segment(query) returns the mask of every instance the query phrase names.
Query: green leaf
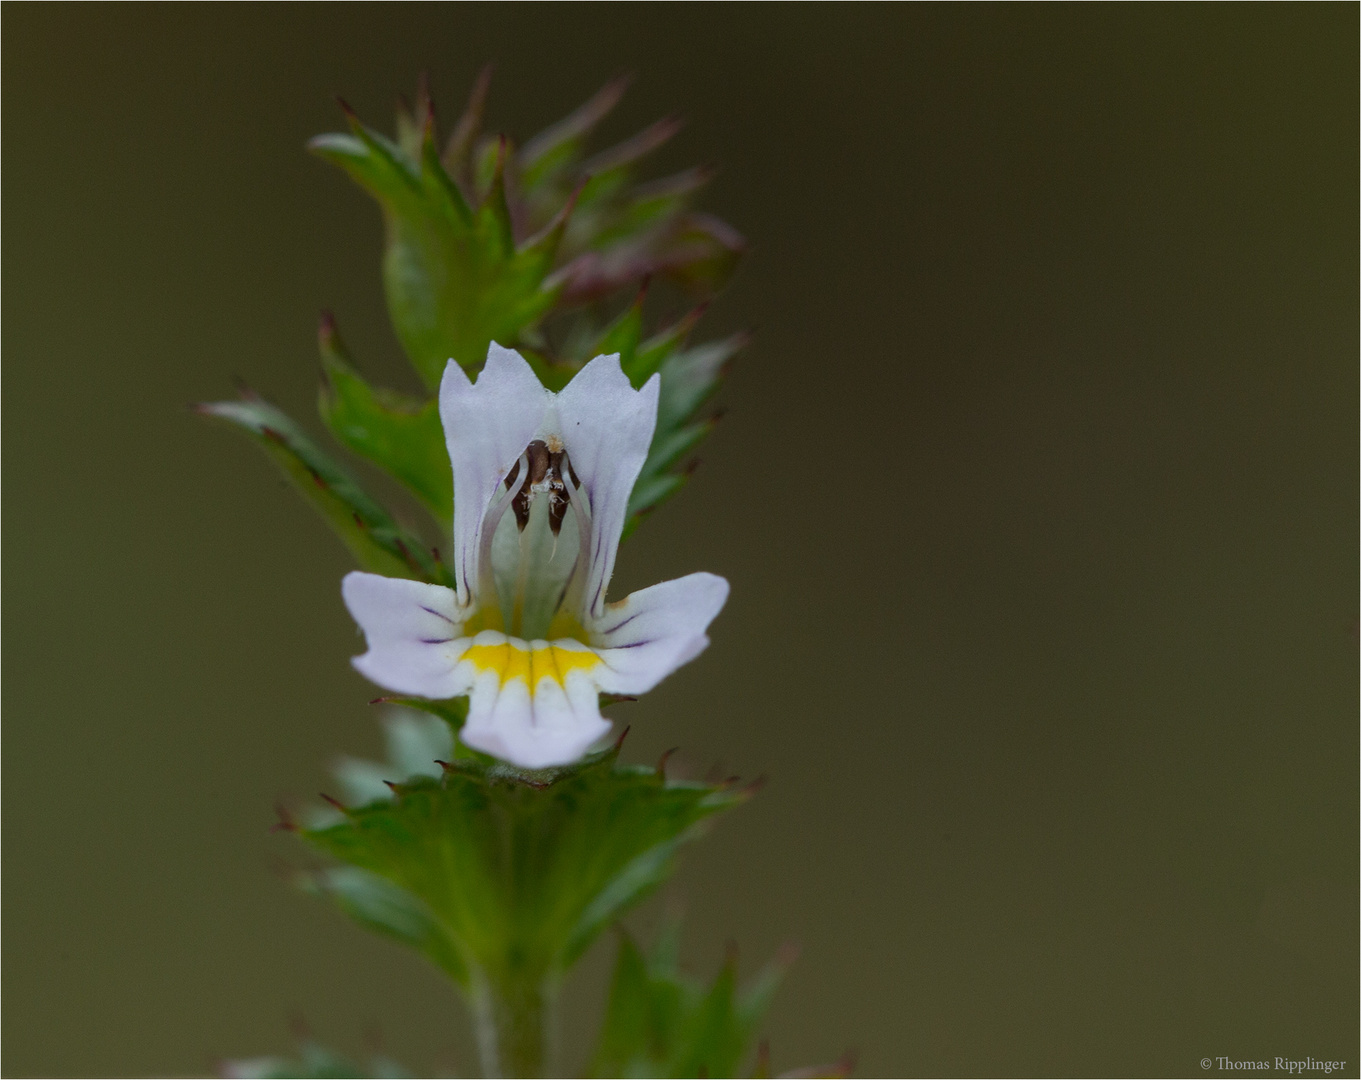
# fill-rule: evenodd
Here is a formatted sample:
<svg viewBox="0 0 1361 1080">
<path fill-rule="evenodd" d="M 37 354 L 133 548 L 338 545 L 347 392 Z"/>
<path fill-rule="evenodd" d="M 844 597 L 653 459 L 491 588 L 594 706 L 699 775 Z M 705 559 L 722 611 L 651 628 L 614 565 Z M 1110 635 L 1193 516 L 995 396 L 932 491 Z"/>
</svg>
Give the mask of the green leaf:
<svg viewBox="0 0 1361 1080">
<path fill-rule="evenodd" d="M 553 306 L 556 289 L 544 286 L 555 250 L 551 244 L 517 250 L 504 185 L 505 161 L 510 151 L 501 140 L 497 145 L 489 194 L 476 209 L 471 208 L 462 189 L 447 171 L 435 147 L 433 124 L 427 122 L 418 159 L 405 154 L 401 147 L 352 119 L 352 134 L 320 136 L 309 144 L 318 155 L 339 165 L 380 201 L 387 227 L 382 271 L 390 315 L 400 341 L 420 376 L 431 389 L 436 388 L 449 358 L 473 369 L 483 363 L 490 341 L 512 345 Z"/>
<path fill-rule="evenodd" d="M 556 180 L 581 158 L 586 140 L 594 129 L 617 104 L 627 87 L 629 79 L 620 77 L 609 82 L 575 111 L 529 140 L 519 155 L 521 183 L 526 191 L 531 192 Z"/>
<path fill-rule="evenodd" d="M 585 218 L 594 225 L 593 246 L 600 248 L 627 242 L 645 233 L 650 236 L 664 235 L 668 224 L 675 221 L 690 205 L 696 193 L 709 183 L 716 173 L 711 167 L 698 166 L 668 177 L 637 185 L 626 191 L 621 191 L 613 206 Z"/>
<path fill-rule="evenodd" d="M 700 305 L 667 328 L 646 341 L 636 345 L 627 363 L 621 363 L 633 386 L 639 389 L 684 342 L 704 312 L 706 306 Z"/>
<path fill-rule="evenodd" d="M 657 429 L 659 433 L 671 431 L 689 421 L 719 387 L 726 363 L 747 344 L 750 335 L 739 333 L 728 338 L 683 351 L 668 357 L 661 367 L 662 380 Z"/>
<path fill-rule="evenodd" d="M 660 367 L 661 381 L 657 424 L 649 453 L 631 493 L 624 535 L 629 536 L 646 515 L 681 489 L 688 477 L 685 459 L 712 430 L 716 420 L 691 421 L 718 387 L 727 361 L 748 342 L 744 333 L 690 349 L 678 350 L 678 344 L 698 314 L 694 313 L 676 327 L 642 345 L 634 359 L 635 371 L 655 362 Z"/>
<path fill-rule="evenodd" d="M 681 1030 L 680 1045 L 670 1072 L 674 1076 L 699 1076 L 724 1077 L 735 1076 L 750 1034 L 736 1007 L 736 958 L 730 953 L 715 981 L 686 1018 Z"/>
<path fill-rule="evenodd" d="M 466 965 L 455 947 L 444 934 L 440 925 L 416 897 L 379 876 L 352 866 L 338 866 L 302 876 L 299 883 L 304 890 L 333 900 L 340 909 L 364 927 L 402 942 L 424 955 L 459 983 L 467 981 Z"/>
<path fill-rule="evenodd" d="M 746 799 L 749 790 L 670 781 L 653 769 L 617 766 L 614 750 L 567 769 L 526 771 L 473 759 L 458 759 L 438 781 L 418 777 L 396 787 L 394 800 L 348 810 L 340 823 L 301 831 L 304 838 L 324 852 L 380 878 L 419 901 L 461 958 L 498 986 L 551 980 L 575 960 L 602 928 L 654 888 L 669 872 L 675 852 L 707 818 Z"/>
<path fill-rule="evenodd" d="M 369 385 L 353 366 L 330 318 L 323 320 L 319 341 L 325 379 L 319 397 L 319 410 L 323 420 L 341 443 L 390 473 L 405 485 L 443 528 L 448 529 L 453 513 L 452 474 L 436 399 L 420 400 Z"/>
<path fill-rule="evenodd" d="M 473 148 L 481 131 L 492 72 L 492 64 L 485 64 L 474 81 L 465 110 L 456 123 L 440 158 L 451 177 L 458 183 L 464 185 L 466 190 L 471 190 L 471 157 Z"/>
<path fill-rule="evenodd" d="M 438 717 L 446 721 L 455 737 L 466 720 L 468 709 L 468 701 L 466 697 L 453 699 L 435 700 L 415 697 L 395 696 L 387 696 L 375 700 L 374 704 L 381 702 L 413 708 Z"/>
<path fill-rule="evenodd" d="M 730 226 L 711 215 L 692 212 L 681 217 L 660 245 L 655 256 L 659 271 L 684 288 L 702 295 L 712 295 L 723 287 L 734 272 L 746 249 L 745 239 Z"/>
<path fill-rule="evenodd" d="M 621 932 L 605 1017 L 589 1071 L 591 1076 L 625 1076 L 638 1075 L 633 1067 L 635 1058 L 649 1056 L 654 1048 L 653 1032 L 661 1025 L 654 1016 L 655 1004 L 645 960 L 632 939 Z"/>
<path fill-rule="evenodd" d="M 649 514 L 665 501 L 680 491 L 689 478 L 686 474 L 664 473 L 639 479 L 633 488 L 628 506 L 628 515 L 621 536 L 621 541 L 629 537 Z"/>
<path fill-rule="evenodd" d="M 249 434 L 271 456 L 306 499 L 318 509 L 364 569 L 382 574 L 448 584 L 445 573 L 419 540 L 396 523 L 391 516 L 359 487 L 346 471 L 315 445 L 296 423 L 276 407 L 252 395 L 240 401 L 201 404 L 195 408 L 200 414 L 220 418 Z"/>
<path fill-rule="evenodd" d="M 602 1031 L 587 1072 L 597 1077 L 734 1077 L 751 1054 L 751 1044 L 780 980 L 793 959 L 790 950 L 782 950 L 746 988 L 738 989 L 735 953 L 730 952 L 716 979 L 708 986 L 680 974 L 676 965 L 679 928 L 678 924 L 665 928 L 647 959 L 628 935 L 621 930 L 618 953 Z"/>
<path fill-rule="evenodd" d="M 582 359 L 588 360 L 601 355 L 619 354 L 622 369 L 629 374 L 643 336 L 643 311 L 644 292 L 640 291 L 634 302 L 606 327 Z M 641 386 L 641 382 L 634 382 L 635 387 Z"/>
</svg>

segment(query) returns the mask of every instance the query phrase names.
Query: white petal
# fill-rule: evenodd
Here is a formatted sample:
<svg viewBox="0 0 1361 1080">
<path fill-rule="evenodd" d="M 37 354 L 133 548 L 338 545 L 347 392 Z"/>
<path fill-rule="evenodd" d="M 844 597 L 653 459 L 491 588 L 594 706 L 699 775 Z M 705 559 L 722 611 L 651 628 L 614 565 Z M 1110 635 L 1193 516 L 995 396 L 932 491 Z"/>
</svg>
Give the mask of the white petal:
<svg viewBox="0 0 1361 1080">
<path fill-rule="evenodd" d="M 611 693 L 636 694 L 646 692 L 676 669 L 698 656 L 710 642 L 704 631 L 723 607 L 730 590 L 727 581 L 716 575 L 700 572 L 645 588 L 608 607 L 605 614 L 590 626 L 596 651 L 607 666 L 591 673 L 600 690 Z"/>
<path fill-rule="evenodd" d="M 600 716 L 596 687 L 589 676 L 578 671 L 568 675 L 565 689 L 551 679 L 544 679 L 531 691 L 523 679 L 513 679 L 503 684 L 495 671 L 485 671 L 478 676 L 470 697 L 469 717 L 459 737 L 468 745 L 524 768 L 545 768 L 574 762 L 612 726 Z"/>
<path fill-rule="evenodd" d="M 349 610 L 364 632 L 370 649 L 352 660 L 355 667 L 373 682 L 390 690 L 435 699 L 449 698 L 468 692 L 468 679 L 454 669 L 469 639 L 464 637 L 455 592 L 443 586 L 352 571 L 342 581 L 342 595 Z"/>
<path fill-rule="evenodd" d="M 440 413 L 453 472 L 455 507 L 453 527 L 454 566 L 460 601 L 466 605 L 479 583 L 479 550 L 484 518 L 500 484 L 528 445 L 552 403 L 552 396 L 541 384 L 528 363 L 517 352 L 491 344 L 487 359 L 475 385 L 453 359 L 447 364 L 440 388 Z"/>
<path fill-rule="evenodd" d="M 655 428 L 660 380 L 655 374 L 640 390 L 634 390 L 615 355 L 595 357 L 557 396 L 557 408 L 568 458 L 588 498 L 591 515 L 590 547 L 587 557 L 581 615 L 602 615 L 606 590 L 611 576 L 630 494 L 646 458 Z"/>
</svg>

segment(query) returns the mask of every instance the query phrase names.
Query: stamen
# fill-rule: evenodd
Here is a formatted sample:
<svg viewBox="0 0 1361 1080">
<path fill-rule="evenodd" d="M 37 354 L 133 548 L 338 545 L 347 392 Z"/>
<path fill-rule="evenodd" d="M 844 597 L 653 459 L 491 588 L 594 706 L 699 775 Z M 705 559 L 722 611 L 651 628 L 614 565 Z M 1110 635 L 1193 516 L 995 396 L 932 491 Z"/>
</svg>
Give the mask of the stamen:
<svg viewBox="0 0 1361 1080">
<path fill-rule="evenodd" d="M 590 548 L 591 524 L 591 513 L 589 499 L 580 487 L 580 482 L 571 466 L 569 460 L 564 483 L 578 525 L 579 539 L 576 562 L 559 603 L 560 607 L 572 607 L 574 616 L 579 617 L 583 603 L 587 577 L 590 572 L 593 557 Z"/>
<path fill-rule="evenodd" d="M 498 525 L 508 506 L 512 505 L 516 496 L 510 485 L 521 472 L 528 469 L 527 454 L 522 454 L 508 474 L 507 490 L 499 496 L 489 509 L 483 520 L 479 548 L 479 589 L 485 597 L 495 596 L 495 591 L 491 555 L 492 541 Z"/>
</svg>

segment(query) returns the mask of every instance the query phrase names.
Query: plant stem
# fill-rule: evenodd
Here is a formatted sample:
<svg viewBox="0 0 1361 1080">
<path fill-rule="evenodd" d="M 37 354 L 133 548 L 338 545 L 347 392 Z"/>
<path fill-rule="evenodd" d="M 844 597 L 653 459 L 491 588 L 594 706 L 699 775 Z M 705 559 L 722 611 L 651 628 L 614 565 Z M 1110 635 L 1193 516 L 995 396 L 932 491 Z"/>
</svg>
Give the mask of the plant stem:
<svg viewBox="0 0 1361 1080">
<path fill-rule="evenodd" d="M 484 1077 L 529 1078 L 549 1076 L 556 1056 L 555 1033 L 556 988 L 554 980 L 527 978 L 493 982 L 482 972 L 475 978 L 472 1002 L 479 1051 Z"/>
</svg>

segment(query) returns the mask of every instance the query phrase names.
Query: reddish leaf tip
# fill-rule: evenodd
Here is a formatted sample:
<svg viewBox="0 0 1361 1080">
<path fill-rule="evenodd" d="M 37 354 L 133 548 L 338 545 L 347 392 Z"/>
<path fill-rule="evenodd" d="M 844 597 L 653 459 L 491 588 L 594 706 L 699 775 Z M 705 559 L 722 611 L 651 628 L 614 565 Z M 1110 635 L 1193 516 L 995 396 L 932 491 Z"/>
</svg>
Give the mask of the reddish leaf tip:
<svg viewBox="0 0 1361 1080">
<path fill-rule="evenodd" d="M 277 803 L 274 809 L 279 820 L 270 828 L 270 832 L 278 832 L 283 831 L 296 833 L 300 831 L 297 823 L 290 811 L 281 803 Z"/>
<path fill-rule="evenodd" d="M 739 794 L 744 798 L 749 798 L 753 797 L 761 791 L 768 783 L 768 777 L 762 775 L 753 780 L 740 790 Z"/>
</svg>

